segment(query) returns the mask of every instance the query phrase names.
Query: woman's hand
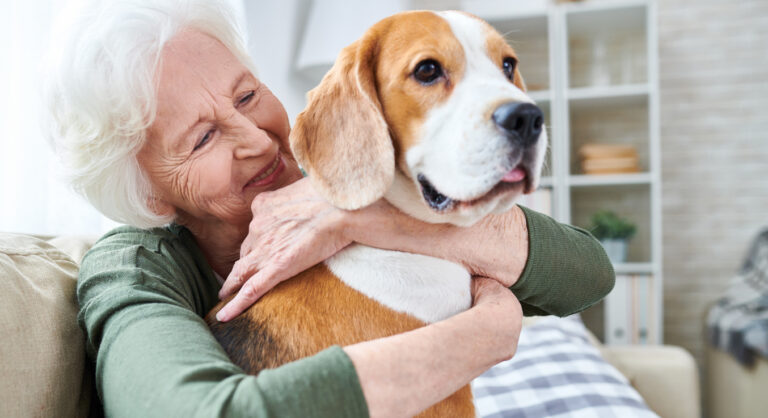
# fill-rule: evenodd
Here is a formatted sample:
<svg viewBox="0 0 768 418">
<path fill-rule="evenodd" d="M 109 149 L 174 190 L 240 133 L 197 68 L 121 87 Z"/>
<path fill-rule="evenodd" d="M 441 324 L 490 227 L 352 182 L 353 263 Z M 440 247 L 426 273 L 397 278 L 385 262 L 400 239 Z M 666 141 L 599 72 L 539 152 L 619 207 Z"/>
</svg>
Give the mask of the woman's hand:
<svg viewBox="0 0 768 418">
<path fill-rule="evenodd" d="M 225 322 L 241 313 L 268 291 L 281 282 L 332 256 L 351 242 L 344 234 L 346 217 L 348 213 L 331 205 L 312 188 L 307 177 L 276 191 L 259 193 L 254 199 L 251 206 L 253 215 L 248 234 L 241 246 L 240 257 L 220 290 L 219 297 L 223 299 L 240 289 L 236 296 L 217 313 L 217 320 Z"/>
<path fill-rule="evenodd" d="M 473 309 L 486 311 L 489 318 L 487 324 L 495 329 L 493 333 L 495 337 L 486 343 L 496 345 L 500 357 L 499 361 L 507 360 L 513 357 L 516 350 L 522 325 L 523 314 L 521 305 L 515 295 L 504 285 L 493 279 L 475 276 L 472 281 Z"/>
</svg>

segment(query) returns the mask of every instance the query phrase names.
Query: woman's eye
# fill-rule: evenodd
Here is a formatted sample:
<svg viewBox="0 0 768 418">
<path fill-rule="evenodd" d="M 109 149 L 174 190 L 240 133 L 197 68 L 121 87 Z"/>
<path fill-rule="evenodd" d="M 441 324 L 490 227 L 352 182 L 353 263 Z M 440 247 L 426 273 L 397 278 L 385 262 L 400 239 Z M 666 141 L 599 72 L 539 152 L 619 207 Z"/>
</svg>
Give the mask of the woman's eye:
<svg viewBox="0 0 768 418">
<path fill-rule="evenodd" d="M 431 84 L 443 75 L 443 71 L 439 63 L 431 58 L 418 63 L 414 70 L 413 75 L 416 80 L 423 84 Z"/>
<path fill-rule="evenodd" d="M 511 81 L 514 82 L 514 75 L 517 63 L 516 59 L 508 57 L 503 60 L 503 65 L 502 65 L 505 76 Z"/>
<path fill-rule="evenodd" d="M 252 98 L 254 97 L 255 91 L 251 91 L 244 96 L 238 101 L 238 106 L 246 104 L 251 101 Z"/>
<path fill-rule="evenodd" d="M 214 132 L 213 130 L 208 130 L 203 136 L 194 147 L 193 151 L 196 151 L 207 143 L 212 137 Z"/>
</svg>

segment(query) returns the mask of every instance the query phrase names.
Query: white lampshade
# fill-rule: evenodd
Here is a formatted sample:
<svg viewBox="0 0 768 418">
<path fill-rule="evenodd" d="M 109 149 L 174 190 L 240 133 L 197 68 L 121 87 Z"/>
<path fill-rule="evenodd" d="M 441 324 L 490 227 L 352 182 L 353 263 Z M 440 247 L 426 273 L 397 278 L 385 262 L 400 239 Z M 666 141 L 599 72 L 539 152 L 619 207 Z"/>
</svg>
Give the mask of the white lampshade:
<svg viewBox="0 0 768 418">
<path fill-rule="evenodd" d="M 443 10 L 461 8 L 461 0 L 390 0 L 360 1 L 338 0 L 313 0 L 311 4 L 311 8 L 297 56 L 296 67 L 297 72 L 317 82 L 331 67 L 341 50 L 362 36 L 369 27 L 383 18 L 401 11 L 420 9 Z"/>
<path fill-rule="evenodd" d="M 386 16 L 405 10 L 409 1 L 405 0 L 371 1 L 323 0 L 313 1 L 297 57 L 296 68 L 299 73 L 318 81 L 331 67 L 341 49 L 360 38 L 368 28 Z"/>
</svg>

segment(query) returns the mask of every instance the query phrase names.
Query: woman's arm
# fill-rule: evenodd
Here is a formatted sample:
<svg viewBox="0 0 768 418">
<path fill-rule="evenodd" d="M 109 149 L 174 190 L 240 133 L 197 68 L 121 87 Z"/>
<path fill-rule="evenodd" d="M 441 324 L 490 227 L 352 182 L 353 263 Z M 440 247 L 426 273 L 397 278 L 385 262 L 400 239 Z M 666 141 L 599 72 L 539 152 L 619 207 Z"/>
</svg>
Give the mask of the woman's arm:
<svg viewBox="0 0 768 418">
<path fill-rule="evenodd" d="M 566 316 L 585 309 L 601 299 L 613 288 L 615 277 L 613 266 L 599 242 L 586 230 L 557 222 L 550 217 L 527 208 L 516 206 L 504 214 L 488 216 L 476 224 L 466 228 L 447 224 L 429 224 L 404 215 L 383 200 L 369 207 L 351 214 L 349 219 L 352 224 L 347 230 L 353 241 L 376 247 L 423 254 L 454 261 L 463 265 L 473 274 L 493 278 L 513 290 L 521 302 L 525 315 L 549 315 Z"/>
<path fill-rule="evenodd" d="M 355 365 L 371 416 L 412 416 L 445 398 L 497 363 L 512 357 L 515 353 L 522 323 L 521 307 L 514 295 L 493 279 L 477 278 L 473 280 L 474 308 L 443 321 L 399 335 L 349 346 L 344 348 Z"/>
<path fill-rule="evenodd" d="M 353 241 L 379 248 L 417 253 L 450 260 L 462 264 L 474 275 L 490 277 L 510 287 L 516 292 L 526 314 L 548 314 L 565 315 L 582 310 L 604 297 L 614 285 L 613 268 L 602 247 L 589 233 L 579 228 L 558 223 L 548 216 L 517 206 L 503 214 L 490 216 L 470 227 L 426 223 L 407 216 L 383 200 L 357 211 L 345 211 L 334 208 L 312 189 L 309 179 L 305 178 L 285 188 L 256 196 L 252 205 L 254 216 L 249 233 L 241 249 L 241 259 L 236 263 L 220 292 L 221 299 L 240 289 L 237 295 L 216 315 L 220 321 L 227 321 L 240 313 L 278 283 L 331 256 Z"/>
<path fill-rule="evenodd" d="M 406 215 L 385 201 L 381 200 L 366 208 L 350 213 L 348 219 L 347 234 L 351 236 L 352 241 L 375 247 L 427 255 L 456 262 L 463 265 L 473 275 L 493 278 L 507 287 L 514 285 L 523 272 L 528 258 L 529 248 L 529 237 L 526 218 L 521 207 L 515 206 L 504 214 L 490 215 L 470 227 L 460 227 L 450 224 L 439 224 L 427 223 Z"/>
<path fill-rule="evenodd" d="M 353 364 L 341 347 L 332 347 L 316 355 L 252 376 L 246 374 L 229 360 L 201 317 L 216 301 L 217 282 L 202 275 L 196 254 L 190 252 L 186 243 L 169 233 L 151 233 L 135 229 L 122 228 L 98 242 L 83 259 L 77 291 L 80 308 L 78 320 L 85 333 L 89 358 L 96 362 L 95 381 L 106 416 L 125 417 L 214 416 L 275 416 L 298 417 L 325 416 L 355 417 L 367 415 L 367 406 Z"/>
<path fill-rule="evenodd" d="M 413 415 L 452 393 L 495 362 L 511 357 L 515 350 L 521 322 L 520 308 L 515 297 L 492 280 L 478 280 L 473 288 L 475 307 L 459 315 L 403 335 L 362 343 L 342 348 L 332 347 L 316 355 L 252 376 L 246 375 L 228 359 L 200 317 L 215 300 L 215 288 L 201 276 L 194 253 L 185 252 L 186 244 L 170 234 L 159 235 L 125 228 L 99 242 L 84 259 L 78 284 L 79 320 L 86 333 L 89 356 L 96 359 L 96 383 L 106 414 L 112 416 L 278 416 L 293 417 Z"/>
</svg>

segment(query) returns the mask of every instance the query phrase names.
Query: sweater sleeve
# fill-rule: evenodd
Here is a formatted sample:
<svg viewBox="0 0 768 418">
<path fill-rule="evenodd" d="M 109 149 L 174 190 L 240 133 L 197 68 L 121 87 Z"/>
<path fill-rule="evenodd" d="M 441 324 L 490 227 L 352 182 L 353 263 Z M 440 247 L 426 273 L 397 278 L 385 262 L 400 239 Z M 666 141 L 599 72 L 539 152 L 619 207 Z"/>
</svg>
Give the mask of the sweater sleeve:
<svg viewBox="0 0 768 418">
<path fill-rule="evenodd" d="M 517 282 L 511 287 L 520 301 L 525 315 L 550 315 L 565 316 L 582 311 L 597 302 L 608 294 L 614 286 L 615 278 L 613 267 L 602 246 L 587 230 L 573 226 L 559 223 L 550 217 L 521 206 L 526 218 L 529 240 L 528 260 L 523 272 Z"/>
<path fill-rule="evenodd" d="M 179 241 L 158 232 L 152 233 L 125 229 L 120 233 L 112 233 L 101 239 L 83 259 L 78 285 L 79 321 L 87 336 L 86 346 L 90 358 L 95 360 L 96 384 L 106 416 L 164 417 L 168 416 L 339 417 L 368 416 L 367 406 L 353 365 L 343 350 L 336 345 L 315 355 L 253 376 L 246 374 L 229 360 L 201 318 L 216 294 L 199 272 Z"/>
</svg>

